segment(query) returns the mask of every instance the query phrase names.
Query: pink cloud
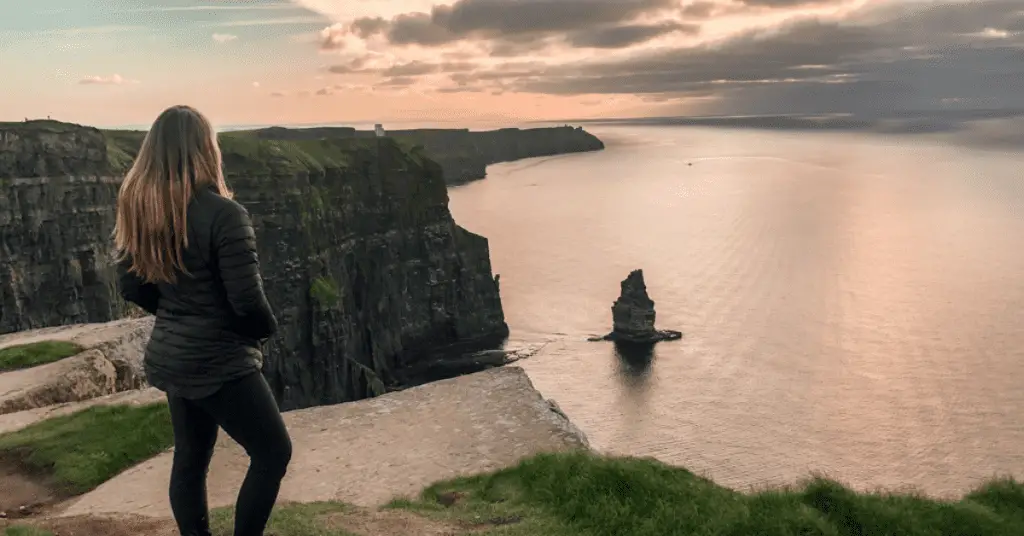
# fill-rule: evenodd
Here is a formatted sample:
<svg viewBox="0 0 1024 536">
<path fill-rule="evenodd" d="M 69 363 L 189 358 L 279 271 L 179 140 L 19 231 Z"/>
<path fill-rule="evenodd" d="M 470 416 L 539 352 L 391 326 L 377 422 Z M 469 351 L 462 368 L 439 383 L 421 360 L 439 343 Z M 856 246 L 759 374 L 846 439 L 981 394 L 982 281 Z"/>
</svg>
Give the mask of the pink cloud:
<svg viewBox="0 0 1024 536">
<path fill-rule="evenodd" d="M 138 83 L 138 81 L 126 79 L 117 73 L 110 76 L 86 76 L 79 80 L 79 84 L 84 85 L 121 85 Z"/>
</svg>

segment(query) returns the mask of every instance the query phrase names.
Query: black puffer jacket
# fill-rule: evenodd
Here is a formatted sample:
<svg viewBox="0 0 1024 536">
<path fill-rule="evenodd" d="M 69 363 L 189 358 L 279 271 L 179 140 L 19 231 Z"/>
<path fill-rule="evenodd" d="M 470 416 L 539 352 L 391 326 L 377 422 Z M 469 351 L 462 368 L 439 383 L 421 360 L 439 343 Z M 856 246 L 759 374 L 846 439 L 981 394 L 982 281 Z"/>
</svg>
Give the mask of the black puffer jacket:
<svg viewBox="0 0 1024 536">
<path fill-rule="evenodd" d="M 189 275 L 178 274 L 176 284 L 146 283 L 128 271 L 128 262 L 122 262 L 118 268 L 122 296 L 156 316 L 154 328 L 145 352 L 144 364 L 149 383 L 170 394 L 187 398 L 199 398 L 213 394 L 223 383 L 260 370 L 262 363 L 260 341 L 272 335 L 277 330 L 277 322 L 265 296 L 251 219 L 244 207 L 209 190 L 201 190 L 188 207 L 188 245 L 183 256 Z"/>
</svg>

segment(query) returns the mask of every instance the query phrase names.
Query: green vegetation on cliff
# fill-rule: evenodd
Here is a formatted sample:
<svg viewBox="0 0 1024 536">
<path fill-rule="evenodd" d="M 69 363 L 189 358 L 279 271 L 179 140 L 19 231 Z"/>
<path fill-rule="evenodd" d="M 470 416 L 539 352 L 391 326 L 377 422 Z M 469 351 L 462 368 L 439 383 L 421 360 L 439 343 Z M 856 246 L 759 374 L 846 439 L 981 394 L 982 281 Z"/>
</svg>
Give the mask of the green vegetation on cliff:
<svg viewBox="0 0 1024 536">
<path fill-rule="evenodd" d="M 369 149 L 375 147 L 376 140 L 359 138 L 333 139 L 278 140 L 260 138 L 254 131 L 232 131 L 218 134 L 218 139 L 229 174 L 258 176 L 277 175 L 292 175 L 302 172 L 321 172 L 326 168 L 343 168 L 349 166 L 351 153 L 361 149 Z M 127 169 L 137 154 L 145 135 L 142 131 L 106 130 L 102 131 L 107 141 L 107 152 L 112 169 L 122 171 Z"/>
<path fill-rule="evenodd" d="M 329 277 L 321 276 L 314 279 L 310 287 L 310 295 L 322 308 L 328 308 L 336 305 L 341 298 L 341 294 L 336 281 Z"/>
<path fill-rule="evenodd" d="M 173 446 L 173 437 L 167 405 L 163 403 L 141 406 L 96 406 L 71 414 L 42 421 L 23 429 L 0 436 L 0 458 L 14 461 L 35 473 L 44 475 L 58 493 L 76 495 L 90 490 L 135 464 L 155 456 Z"/>
<path fill-rule="evenodd" d="M 75 343 L 64 341 L 41 341 L 32 343 L 7 347 L 0 350 L 0 372 L 4 372 L 28 368 L 54 362 L 80 353 L 83 349 Z"/>
</svg>

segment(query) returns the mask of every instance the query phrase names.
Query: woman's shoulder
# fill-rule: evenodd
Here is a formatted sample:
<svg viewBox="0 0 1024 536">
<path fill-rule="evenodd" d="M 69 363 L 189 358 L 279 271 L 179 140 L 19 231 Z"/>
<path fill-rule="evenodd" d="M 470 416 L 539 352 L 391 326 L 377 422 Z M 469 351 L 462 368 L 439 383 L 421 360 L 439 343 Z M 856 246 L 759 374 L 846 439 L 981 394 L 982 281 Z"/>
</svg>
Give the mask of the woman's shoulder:
<svg viewBox="0 0 1024 536">
<path fill-rule="evenodd" d="M 243 205 L 232 199 L 222 196 L 210 189 L 203 189 L 197 193 L 195 198 L 196 208 L 202 212 L 206 213 L 214 219 L 248 217 L 248 212 Z"/>
</svg>

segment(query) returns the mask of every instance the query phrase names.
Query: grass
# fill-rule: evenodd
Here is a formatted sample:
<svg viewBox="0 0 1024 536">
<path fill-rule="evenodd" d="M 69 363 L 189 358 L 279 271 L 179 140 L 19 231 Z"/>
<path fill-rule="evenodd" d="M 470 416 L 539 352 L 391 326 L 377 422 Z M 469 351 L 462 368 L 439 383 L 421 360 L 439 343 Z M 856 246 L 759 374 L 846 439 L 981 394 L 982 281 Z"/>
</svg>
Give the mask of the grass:
<svg viewBox="0 0 1024 536">
<path fill-rule="evenodd" d="M 309 294 L 321 307 L 326 308 L 337 305 L 341 297 L 341 292 L 336 282 L 329 276 L 319 276 L 314 279 L 310 287 Z"/>
<path fill-rule="evenodd" d="M 70 496 L 87 492 L 126 469 L 166 450 L 174 444 L 168 407 L 163 403 L 139 406 L 95 406 L 72 414 L 45 420 L 23 429 L 0 436 L 0 455 L 18 460 L 29 469 L 52 478 L 56 491 Z"/>
<path fill-rule="evenodd" d="M 39 528 L 23 525 L 17 525 L 8 528 L 3 532 L 3 536 L 55 536 L 52 532 Z"/>
<path fill-rule="evenodd" d="M 1016 536 L 1024 534 L 1024 485 L 1011 480 L 993 480 L 957 501 L 944 502 L 908 494 L 856 493 L 832 481 L 818 478 L 790 488 L 743 494 L 719 486 L 688 471 L 648 459 L 603 457 L 586 452 L 537 455 L 505 470 L 438 483 L 425 490 L 418 500 L 393 500 L 383 510 L 403 510 L 459 528 L 466 534 L 513 536 Z M 326 522 L 329 515 L 343 515 L 353 507 L 335 503 L 278 505 L 267 532 L 279 536 L 352 536 Z M 233 511 L 219 508 L 211 514 L 215 535 L 229 535 Z M 43 536 L 24 528 L 8 530 L 4 536 Z"/>
<path fill-rule="evenodd" d="M 1024 485 L 1010 480 L 993 480 L 956 502 L 943 502 L 909 494 L 856 493 L 832 481 L 817 478 L 790 488 L 743 494 L 719 486 L 688 471 L 643 458 L 605 458 L 585 453 L 539 455 L 499 472 L 437 484 L 427 489 L 419 501 L 395 501 L 388 507 L 410 509 L 427 515 L 450 519 L 517 521 L 501 529 L 505 536 L 619 536 L 755 536 L 995 536 L 1024 534 Z M 462 496 L 451 508 L 439 505 L 439 497 Z"/>
<path fill-rule="evenodd" d="M 753 493 L 738 493 L 685 470 L 649 459 L 605 457 L 585 452 L 540 454 L 500 471 L 438 483 L 426 489 L 417 500 L 397 499 L 384 507 L 384 512 L 398 510 L 477 534 L 511 536 L 1019 536 L 1024 534 L 1024 484 L 1008 479 L 992 480 L 957 501 L 941 501 L 906 493 L 858 493 L 825 478 L 813 478 L 799 485 Z M 0 437 L 0 456 L 18 455 L 30 468 L 51 475 L 67 494 L 86 492 L 127 468 L 168 449 L 173 441 L 166 404 L 96 407 L 46 421 Z M 278 536 L 352 536 L 327 522 L 329 517 L 358 509 L 338 503 L 280 504 L 272 518 L 269 532 Z M 230 534 L 232 510 L 219 508 L 212 515 L 216 535 Z M 3 536 L 43 536 L 47 534 L 28 527 L 9 527 Z"/>
<path fill-rule="evenodd" d="M 84 349 L 76 344 L 64 341 L 42 341 L 33 343 L 8 347 L 0 350 L 0 372 L 5 372 L 23 369 L 54 362 L 80 353 Z"/>
<path fill-rule="evenodd" d="M 6 529 L 3 534 L 5 536 L 55 536 L 52 532 L 42 529 L 30 526 L 20 525 L 16 525 Z"/>
<path fill-rule="evenodd" d="M 276 506 L 267 525 L 266 533 L 275 536 L 355 536 L 348 532 L 331 527 L 323 520 L 328 515 L 343 513 L 352 507 L 339 503 L 322 502 L 303 504 L 284 504 Z M 211 531 L 216 536 L 229 536 L 232 532 L 234 516 L 234 508 L 221 508 L 211 511 Z"/>
</svg>

